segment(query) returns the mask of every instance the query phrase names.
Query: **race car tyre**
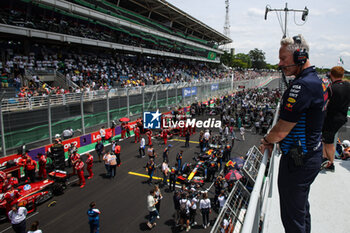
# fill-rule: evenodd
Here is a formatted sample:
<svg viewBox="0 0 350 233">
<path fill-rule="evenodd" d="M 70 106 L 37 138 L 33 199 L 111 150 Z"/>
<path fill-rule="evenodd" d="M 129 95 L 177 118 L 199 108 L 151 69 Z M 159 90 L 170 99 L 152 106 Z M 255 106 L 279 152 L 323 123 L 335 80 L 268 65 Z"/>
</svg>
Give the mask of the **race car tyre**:
<svg viewBox="0 0 350 233">
<path fill-rule="evenodd" d="M 48 190 L 48 193 L 42 196 L 41 196 L 35 200 L 35 205 L 39 205 L 43 203 L 53 197 L 53 192 L 50 190 Z"/>
<path fill-rule="evenodd" d="M 52 190 L 53 194 L 56 196 L 58 195 L 62 195 L 64 192 L 64 188 L 63 184 L 59 183 L 55 183 L 54 185 L 53 183 Z"/>
</svg>

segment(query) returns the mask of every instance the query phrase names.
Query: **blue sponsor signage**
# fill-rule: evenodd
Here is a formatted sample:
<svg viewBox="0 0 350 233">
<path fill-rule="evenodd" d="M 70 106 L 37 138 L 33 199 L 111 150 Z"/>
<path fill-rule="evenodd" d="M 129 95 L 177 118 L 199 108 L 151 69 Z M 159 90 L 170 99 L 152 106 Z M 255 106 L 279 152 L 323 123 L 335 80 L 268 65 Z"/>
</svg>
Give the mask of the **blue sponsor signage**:
<svg viewBox="0 0 350 233">
<path fill-rule="evenodd" d="M 219 89 L 219 84 L 212 84 L 211 87 L 211 91 L 214 91 Z"/>
<path fill-rule="evenodd" d="M 182 93 L 183 97 L 186 97 L 193 96 L 197 95 L 197 87 L 192 87 L 192 89 L 190 88 L 184 88 L 182 89 Z"/>
</svg>

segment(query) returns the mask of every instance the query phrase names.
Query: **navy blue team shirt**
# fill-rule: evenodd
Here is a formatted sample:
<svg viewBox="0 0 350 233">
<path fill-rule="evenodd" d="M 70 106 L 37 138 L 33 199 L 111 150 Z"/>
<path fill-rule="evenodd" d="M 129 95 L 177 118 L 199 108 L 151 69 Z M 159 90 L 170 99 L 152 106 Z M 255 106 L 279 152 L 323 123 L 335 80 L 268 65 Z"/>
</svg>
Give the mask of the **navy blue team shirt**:
<svg viewBox="0 0 350 233">
<path fill-rule="evenodd" d="M 328 97 L 327 89 L 320 78 L 318 77 L 314 65 L 303 70 L 292 82 L 283 95 L 279 118 L 288 122 L 298 123 L 280 143 L 280 147 L 284 155 L 288 153 L 288 152 L 293 146 L 300 145 L 305 156 L 311 156 L 322 151 L 321 135 L 325 112 L 325 104 Z"/>
</svg>

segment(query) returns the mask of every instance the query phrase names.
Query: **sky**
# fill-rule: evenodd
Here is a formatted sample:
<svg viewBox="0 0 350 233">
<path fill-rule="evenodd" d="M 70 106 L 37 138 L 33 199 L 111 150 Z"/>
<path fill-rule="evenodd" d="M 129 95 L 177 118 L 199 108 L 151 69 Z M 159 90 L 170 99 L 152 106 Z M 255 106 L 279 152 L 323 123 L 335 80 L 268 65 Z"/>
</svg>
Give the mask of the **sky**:
<svg viewBox="0 0 350 233">
<path fill-rule="evenodd" d="M 297 13 L 289 12 L 287 20 L 287 36 L 291 37 L 298 34 L 303 34 L 310 47 L 309 57 L 312 64 L 318 67 L 330 68 L 338 64 L 340 56 L 344 63 L 344 68 L 350 71 L 350 4 L 349 0 L 334 0 L 330 1 L 320 0 L 294 0 L 288 3 L 288 8 L 302 10 L 306 6 L 309 10 L 309 14 L 306 22 L 301 20 L 301 13 Z M 269 12 L 266 20 L 264 20 L 265 8 L 267 4 L 273 9 L 284 9 L 286 1 L 270 0 L 266 1 L 258 0 L 254 0 L 236 1 L 230 0 L 230 38 L 233 40 L 232 47 L 235 48 L 235 53 L 247 53 L 252 49 L 257 48 L 265 52 L 266 61 L 271 64 L 278 64 L 278 52 L 280 40 L 283 35 L 276 12 Z M 167 1 L 209 26 L 222 33 L 225 20 L 225 0 L 169 0 Z M 284 11 L 281 15 L 284 21 Z"/>
</svg>

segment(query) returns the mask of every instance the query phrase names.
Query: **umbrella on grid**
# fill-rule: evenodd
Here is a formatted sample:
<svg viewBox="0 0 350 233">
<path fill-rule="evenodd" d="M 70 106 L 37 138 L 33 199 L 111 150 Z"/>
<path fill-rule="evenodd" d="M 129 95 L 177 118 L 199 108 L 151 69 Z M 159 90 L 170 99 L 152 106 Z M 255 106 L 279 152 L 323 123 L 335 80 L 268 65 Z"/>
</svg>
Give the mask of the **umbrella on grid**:
<svg viewBox="0 0 350 233">
<path fill-rule="evenodd" d="M 125 117 L 121 118 L 118 120 L 121 122 L 128 122 L 131 120 L 129 118 Z"/>
<path fill-rule="evenodd" d="M 226 181 L 234 181 L 239 180 L 243 177 L 238 170 L 230 170 L 225 176 Z"/>
</svg>

